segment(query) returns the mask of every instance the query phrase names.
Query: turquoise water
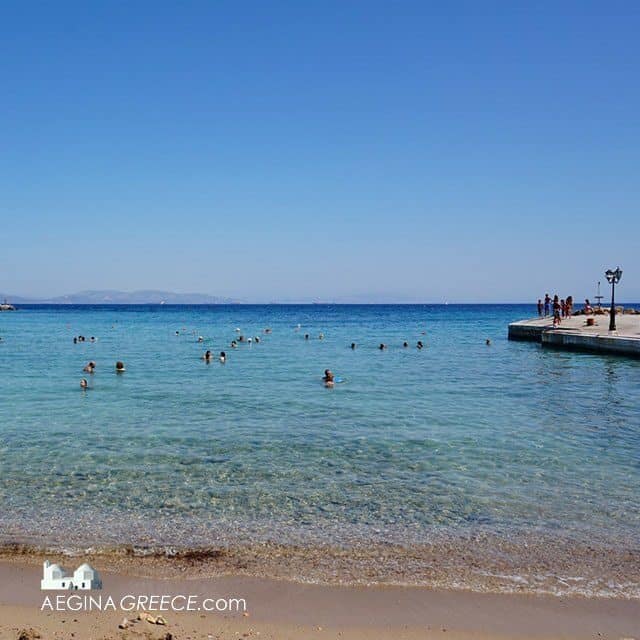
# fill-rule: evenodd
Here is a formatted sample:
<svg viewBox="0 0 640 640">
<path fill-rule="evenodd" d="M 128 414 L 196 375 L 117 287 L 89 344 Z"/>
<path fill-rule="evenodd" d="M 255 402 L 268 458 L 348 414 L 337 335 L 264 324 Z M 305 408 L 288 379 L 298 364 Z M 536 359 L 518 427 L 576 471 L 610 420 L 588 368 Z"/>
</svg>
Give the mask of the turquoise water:
<svg viewBox="0 0 640 640">
<path fill-rule="evenodd" d="M 255 540 L 297 544 L 362 545 L 397 543 L 409 548 L 446 536 L 448 540 L 477 533 L 512 541 L 552 536 L 572 543 L 635 552 L 640 548 L 640 362 L 629 359 L 543 350 L 538 345 L 506 341 L 507 322 L 532 316 L 532 306 L 313 306 L 97 307 L 28 307 L 0 315 L 2 383 L 0 390 L 0 538 L 5 541 L 27 541 L 51 545 L 124 544 L 196 547 Z M 320 378 L 327 367 L 346 381 L 325 390 Z M 206 349 L 227 351 L 227 364 L 199 359 Z M 238 327 L 245 337 L 260 336 L 261 342 L 229 348 Z M 94 376 L 81 372 L 89 359 L 98 363 Z M 119 376 L 114 370 L 115 360 L 124 360 L 127 371 Z M 90 379 L 90 390 L 79 389 L 81 377 Z M 86 343 L 72 344 L 78 334 L 88 337 Z M 414 348 L 418 339 L 427 345 L 422 351 Z"/>
</svg>

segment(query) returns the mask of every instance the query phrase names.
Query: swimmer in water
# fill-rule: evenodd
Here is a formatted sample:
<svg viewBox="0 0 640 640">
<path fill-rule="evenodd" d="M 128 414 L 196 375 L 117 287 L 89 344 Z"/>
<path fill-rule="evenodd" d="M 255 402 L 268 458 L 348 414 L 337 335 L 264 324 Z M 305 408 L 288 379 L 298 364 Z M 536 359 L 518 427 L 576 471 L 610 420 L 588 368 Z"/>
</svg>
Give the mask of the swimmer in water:
<svg viewBox="0 0 640 640">
<path fill-rule="evenodd" d="M 356 349 L 356 343 L 354 342 L 352 342 L 350 346 L 351 349 L 354 350 Z"/>
<path fill-rule="evenodd" d="M 380 351 L 387 349 L 387 345 L 383 343 L 380 343 L 379 348 Z"/>
<path fill-rule="evenodd" d="M 78 343 L 78 338 L 76 337 L 73 338 L 73 343 L 76 344 Z"/>
<path fill-rule="evenodd" d="M 250 346 L 252 342 L 252 338 L 248 338 L 247 341 L 247 342 Z"/>
<path fill-rule="evenodd" d="M 307 340 L 309 340 L 309 336 L 310 337 L 308 333 L 304 335 L 304 339 Z"/>
<path fill-rule="evenodd" d="M 205 362 L 209 363 L 211 360 L 211 351 L 209 350 L 207 350 L 202 358 Z"/>
<path fill-rule="evenodd" d="M 91 361 L 83 368 L 83 371 L 92 374 L 94 373 L 95 366 L 96 366 L 95 362 Z"/>
<path fill-rule="evenodd" d="M 117 373 L 121 373 L 125 371 L 126 371 L 124 363 L 121 361 L 117 361 L 115 367 Z"/>
<path fill-rule="evenodd" d="M 485 342 L 485 343 L 487 346 L 491 346 L 491 341 L 488 337 Z"/>
<path fill-rule="evenodd" d="M 419 340 L 416 345 L 419 350 L 422 349 L 424 345 L 423 344 L 421 340 Z"/>
<path fill-rule="evenodd" d="M 259 336 L 256 336 L 254 339 L 255 342 L 258 343 L 260 342 L 260 340 Z"/>
<path fill-rule="evenodd" d="M 237 348 L 237 343 L 234 339 L 231 343 L 231 347 L 233 348 Z"/>
<path fill-rule="evenodd" d="M 197 343 L 201 343 L 205 341 L 204 340 L 203 336 L 199 336 L 197 341 L 199 342 Z"/>
<path fill-rule="evenodd" d="M 219 356 L 219 360 L 223 365 L 226 361 L 226 353 L 223 351 L 221 351 Z"/>
<path fill-rule="evenodd" d="M 403 347 L 406 348 L 410 345 L 407 344 L 409 343 L 405 341 L 404 343 L 403 341 Z"/>
<path fill-rule="evenodd" d="M 88 389 L 88 384 L 87 380 L 83 378 L 80 382 L 80 387 L 84 390 Z"/>
<path fill-rule="evenodd" d="M 335 384 L 334 379 L 334 375 L 329 369 L 325 369 L 323 380 L 325 387 L 330 388 L 334 387 Z"/>
<path fill-rule="evenodd" d="M 319 340 L 323 340 L 324 338 L 324 334 L 322 333 L 320 333 L 318 337 Z"/>
</svg>

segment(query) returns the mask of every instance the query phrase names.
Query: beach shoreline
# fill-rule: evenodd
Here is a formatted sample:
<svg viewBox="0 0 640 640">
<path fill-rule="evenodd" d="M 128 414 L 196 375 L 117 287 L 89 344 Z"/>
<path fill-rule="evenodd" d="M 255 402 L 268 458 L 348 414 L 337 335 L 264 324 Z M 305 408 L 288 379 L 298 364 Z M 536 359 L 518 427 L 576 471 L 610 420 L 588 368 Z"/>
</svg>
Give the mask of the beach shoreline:
<svg viewBox="0 0 640 640">
<path fill-rule="evenodd" d="M 413 587 L 478 593 L 546 595 L 561 597 L 598 597 L 640 600 L 640 553 L 637 549 L 603 548 L 557 539 L 553 554 L 545 555 L 545 548 L 555 542 L 549 538 L 509 540 L 476 535 L 465 539 L 440 539 L 429 544 L 406 546 L 395 544 L 342 545 L 299 545 L 259 541 L 196 548 L 136 546 L 132 545 L 72 547 L 20 544 L 0 544 L 0 562 L 38 567 L 47 558 L 71 564 L 81 559 L 109 571 L 148 579 L 192 577 L 202 579 L 215 579 L 231 575 L 252 579 L 267 579 L 325 586 L 370 587 Z"/>
<path fill-rule="evenodd" d="M 266 638 L 337 638 L 357 640 L 372 636 L 382 639 L 447 637 L 452 638 L 555 638 L 632 637 L 639 631 L 640 601 L 605 598 L 558 597 L 538 595 L 486 594 L 415 587 L 383 586 L 332 586 L 303 584 L 289 581 L 241 576 L 201 577 L 196 571 L 183 570 L 180 577 L 138 577 L 134 568 L 111 571 L 96 563 L 104 584 L 103 590 L 90 592 L 92 596 L 113 597 L 116 602 L 124 594 L 180 594 L 232 596 L 246 600 L 246 610 L 232 613 L 163 612 L 167 625 L 154 625 L 142 620 L 123 630 L 117 628 L 124 618 L 132 619 L 134 615 L 120 611 L 41 611 L 44 598 L 60 592 L 40 592 L 41 567 L 34 562 L 26 564 L 15 558 L 0 562 L 0 639 L 17 639 L 22 630 L 47 638 L 165 638 L 167 633 L 177 639 L 257 637 Z M 65 567 L 72 568 L 73 560 L 67 557 Z"/>
</svg>

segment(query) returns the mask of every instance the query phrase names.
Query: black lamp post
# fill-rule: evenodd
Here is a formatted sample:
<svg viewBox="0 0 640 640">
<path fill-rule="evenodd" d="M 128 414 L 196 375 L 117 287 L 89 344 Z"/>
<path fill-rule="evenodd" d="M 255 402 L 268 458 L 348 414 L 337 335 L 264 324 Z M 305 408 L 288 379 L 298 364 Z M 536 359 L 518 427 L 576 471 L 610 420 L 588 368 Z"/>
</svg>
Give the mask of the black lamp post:
<svg viewBox="0 0 640 640">
<path fill-rule="evenodd" d="M 608 269 L 605 273 L 607 280 L 612 286 L 612 293 L 610 315 L 609 331 L 616 331 L 615 310 L 615 285 L 619 283 L 622 275 L 622 271 L 618 266 L 615 271 Z"/>
</svg>

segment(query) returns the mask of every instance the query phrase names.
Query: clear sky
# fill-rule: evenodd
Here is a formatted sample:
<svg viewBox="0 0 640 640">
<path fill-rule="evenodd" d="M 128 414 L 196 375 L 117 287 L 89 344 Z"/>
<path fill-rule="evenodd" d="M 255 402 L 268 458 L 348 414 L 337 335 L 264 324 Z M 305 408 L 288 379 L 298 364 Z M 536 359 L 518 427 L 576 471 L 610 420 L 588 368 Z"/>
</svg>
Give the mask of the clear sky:
<svg viewBox="0 0 640 640">
<path fill-rule="evenodd" d="M 0 4 L 0 291 L 24 295 L 56 295 L 86 289 L 160 289 L 201 292 L 253 300 L 527 301 L 546 292 L 592 297 L 604 269 L 620 265 L 624 270 L 619 299 L 640 301 L 640 2 L 297 2 L 13 2 Z"/>
</svg>

